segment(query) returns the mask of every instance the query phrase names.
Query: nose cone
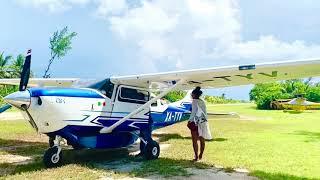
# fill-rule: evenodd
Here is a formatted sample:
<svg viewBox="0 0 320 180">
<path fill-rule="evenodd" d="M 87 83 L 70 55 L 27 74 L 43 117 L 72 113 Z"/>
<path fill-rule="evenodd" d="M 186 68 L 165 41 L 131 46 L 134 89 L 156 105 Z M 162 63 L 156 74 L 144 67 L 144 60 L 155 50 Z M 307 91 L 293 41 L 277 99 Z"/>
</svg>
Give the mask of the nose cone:
<svg viewBox="0 0 320 180">
<path fill-rule="evenodd" d="M 25 90 L 27 91 L 19 91 L 11 94 L 5 97 L 4 96 L 4 101 L 5 101 L 11 105 L 16 107 L 19 108 L 28 108 L 30 106 L 31 98 L 29 91 Z"/>
</svg>

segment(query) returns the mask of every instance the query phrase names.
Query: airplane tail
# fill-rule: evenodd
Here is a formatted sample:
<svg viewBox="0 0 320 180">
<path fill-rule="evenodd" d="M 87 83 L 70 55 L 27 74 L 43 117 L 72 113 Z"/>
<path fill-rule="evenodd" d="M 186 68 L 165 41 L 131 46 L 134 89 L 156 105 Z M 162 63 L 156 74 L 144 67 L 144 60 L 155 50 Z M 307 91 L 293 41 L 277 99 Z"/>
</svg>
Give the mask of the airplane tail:
<svg viewBox="0 0 320 180">
<path fill-rule="evenodd" d="M 192 90 L 189 90 L 184 98 L 176 102 L 171 103 L 168 105 L 171 105 L 179 107 L 191 112 L 192 108 L 192 98 L 191 96 Z M 207 112 L 208 116 L 208 117 L 215 118 L 220 118 L 224 117 L 233 118 L 239 118 L 239 115 L 237 113 L 233 112 L 224 113 L 218 112 L 209 112 L 211 111 Z"/>
<path fill-rule="evenodd" d="M 180 100 L 169 104 L 170 105 L 171 105 L 185 109 L 191 111 L 192 103 L 192 98 L 191 96 L 192 90 L 191 90 L 187 91 L 187 92 L 184 98 Z"/>
</svg>

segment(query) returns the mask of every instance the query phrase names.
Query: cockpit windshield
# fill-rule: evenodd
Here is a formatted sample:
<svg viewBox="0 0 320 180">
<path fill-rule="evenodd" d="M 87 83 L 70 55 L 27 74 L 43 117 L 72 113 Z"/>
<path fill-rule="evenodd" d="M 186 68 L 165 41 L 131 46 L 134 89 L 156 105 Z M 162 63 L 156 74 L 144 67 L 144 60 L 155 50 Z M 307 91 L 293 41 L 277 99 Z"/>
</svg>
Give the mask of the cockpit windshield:
<svg viewBox="0 0 320 180">
<path fill-rule="evenodd" d="M 89 86 L 88 87 L 88 88 L 95 89 L 99 91 L 103 94 L 107 96 L 109 98 L 111 98 L 113 93 L 114 85 L 110 80 L 109 78 L 104 80 L 103 80 Z"/>
</svg>

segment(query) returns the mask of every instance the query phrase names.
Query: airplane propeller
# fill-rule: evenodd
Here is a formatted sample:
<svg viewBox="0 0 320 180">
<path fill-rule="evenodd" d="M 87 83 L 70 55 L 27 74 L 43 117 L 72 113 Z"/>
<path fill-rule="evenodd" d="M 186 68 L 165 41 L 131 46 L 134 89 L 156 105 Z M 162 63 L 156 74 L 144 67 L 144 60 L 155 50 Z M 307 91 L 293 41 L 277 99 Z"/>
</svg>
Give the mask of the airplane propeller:
<svg viewBox="0 0 320 180">
<path fill-rule="evenodd" d="M 31 49 L 29 49 L 26 56 L 24 64 L 22 70 L 21 74 L 19 87 L 19 91 L 25 91 L 27 87 L 30 75 L 31 61 Z M 12 106 L 10 104 L 6 104 L 1 107 L 0 108 L 0 113 L 2 113 L 11 108 Z"/>
<path fill-rule="evenodd" d="M 28 83 L 30 75 L 31 59 L 31 49 L 29 49 L 27 55 L 25 59 L 24 65 L 21 73 L 20 85 L 19 86 L 19 91 L 23 91 L 26 90 Z"/>
</svg>

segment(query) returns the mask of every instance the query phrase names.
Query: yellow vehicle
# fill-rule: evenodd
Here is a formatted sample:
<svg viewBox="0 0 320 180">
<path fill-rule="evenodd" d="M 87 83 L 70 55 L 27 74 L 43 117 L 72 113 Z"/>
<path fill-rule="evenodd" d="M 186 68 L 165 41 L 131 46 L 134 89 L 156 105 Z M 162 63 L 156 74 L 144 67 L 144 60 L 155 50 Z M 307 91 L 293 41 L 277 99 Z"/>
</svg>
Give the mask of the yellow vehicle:
<svg viewBox="0 0 320 180">
<path fill-rule="evenodd" d="M 271 109 L 278 110 L 282 110 L 285 108 L 281 105 L 288 102 L 292 100 L 293 99 L 276 99 L 278 100 L 271 101 L 270 106 Z"/>
<path fill-rule="evenodd" d="M 311 102 L 306 100 L 306 99 L 302 97 L 298 97 L 293 99 L 288 102 L 281 103 L 281 106 L 286 110 L 304 111 L 305 110 L 313 110 L 320 109 L 320 103 Z"/>
</svg>

